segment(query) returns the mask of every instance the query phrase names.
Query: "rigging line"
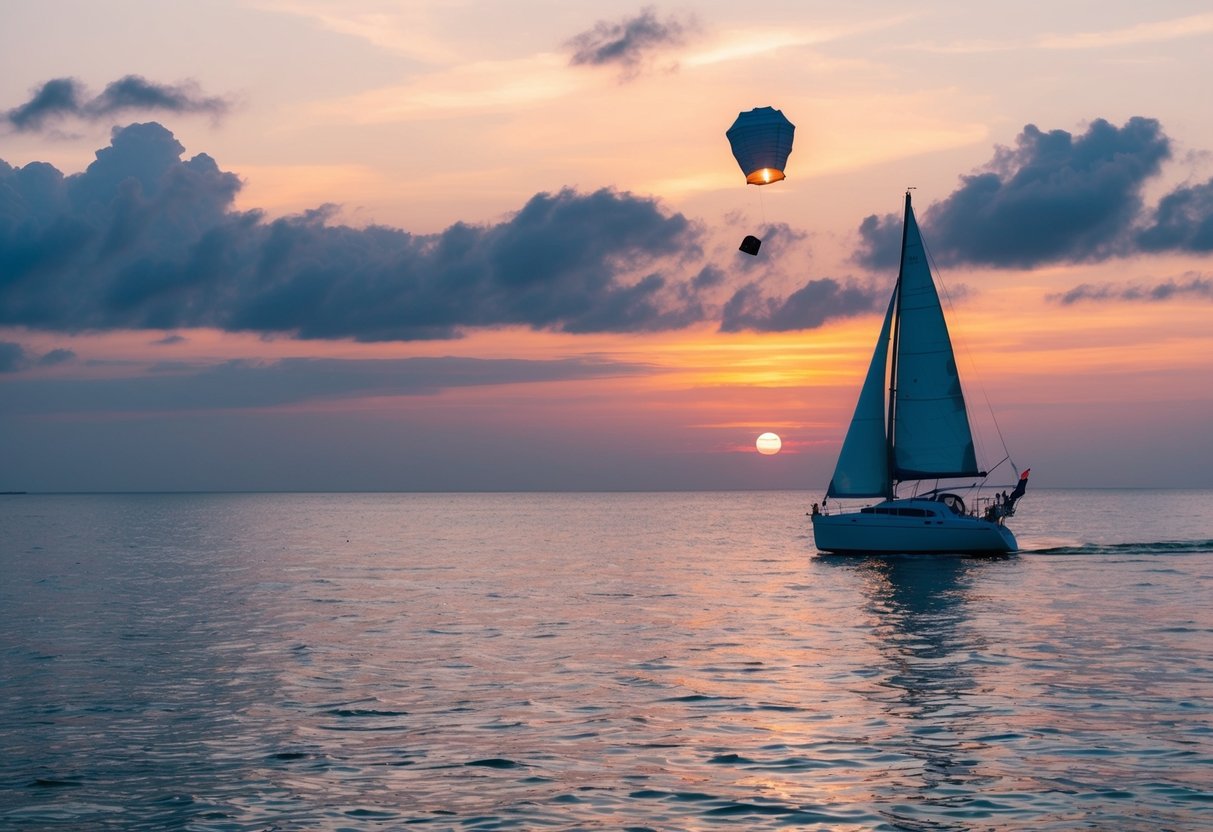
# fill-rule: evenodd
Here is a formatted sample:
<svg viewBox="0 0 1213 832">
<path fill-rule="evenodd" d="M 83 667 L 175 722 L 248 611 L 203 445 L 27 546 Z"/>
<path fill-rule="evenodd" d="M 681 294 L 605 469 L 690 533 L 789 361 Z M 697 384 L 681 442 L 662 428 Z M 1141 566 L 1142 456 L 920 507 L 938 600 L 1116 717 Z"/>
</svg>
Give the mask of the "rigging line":
<svg viewBox="0 0 1213 832">
<path fill-rule="evenodd" d="M 1007 445 L 983 379 L 976 371 L 976 364 L 974 360 L 966 338 L 962 344 L 966 359 L 976 378 L 978 387 L 981 392 L 994 427 L 1007 459 L 1018 474 L 1018 468 L 1010 457 L 1010 451 Z M 937 279 L 937 283 L 941 289 L 950 311 L 955 314 L 955 309 L 946 285 L 943 281 L 941 271 L 924 238 L 920 235 L 920 241 L 933 273 Z"/>
<path fill-rule="evenodd" d="M 1005 455 L 1003 459 L 989 469 L 986 476 L 983 480 L 983 485 L 998 468 L 1005 462 L 1011 461 L 1009 453 Z"/>
</svg>

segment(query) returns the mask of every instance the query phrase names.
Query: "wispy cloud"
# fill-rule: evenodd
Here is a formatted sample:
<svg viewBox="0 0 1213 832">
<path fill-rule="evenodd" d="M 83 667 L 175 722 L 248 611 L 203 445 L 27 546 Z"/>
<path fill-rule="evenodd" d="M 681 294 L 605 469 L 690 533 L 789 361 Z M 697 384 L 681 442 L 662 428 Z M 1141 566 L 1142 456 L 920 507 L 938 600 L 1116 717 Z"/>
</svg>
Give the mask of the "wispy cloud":
<svg viewBox="0 0 1213 832">
<path fill-rule="evenodd" d="M 1204 13 L 1174 19 L 1144 23 L 1117 29 L 1069 34 L 1052 34 L 1040 38 L 1037 45 L 1043 49 L 1073 50 L 1094 49 L 1170 41 L 1213 34 L 1213 13 Z"/>
<path fill-rule="evenodd" d="M 257 0 L 256 6 L 267 11 L 300 17 L 323 29 L 362 40 L 375 47 L 402 55 L 427 64 L 452 64 L 460 59 L 459 52 L 437 34 L 439 16 L 450 14 L 451 2 L 435 3 L 416 2 L 368 5 L 339 0 Z"/>
<path fill-rule="evenodd" d="M 712 43 L 686 56 L 682 63 L 689 67 L 696 67 L 755 57 L 787 48 L 805 46 L 823 42 L 822 34 L 782 29 L 751 30 L 721 35 Z"/>
<path fill-rule="evenodd" d="M 230 103 L 222 98 L 203 94 L 195 82 L 186 82 L 174 85 L 155 83 L 137 75 L 128 75 L 108 85 L 97 96 L 90 96 L 83 84 L 74 78 L 60 78 L 47 81 L 33 91 L 29 100 L 5 112 L 4 119 L 12 129 L 23 132 L 37 131 L 56 121 L 73 118 L 89 121 L 97 121 L 132 112 L 197 113 L 219 117 L 228 111 Z"/>
<path fill-rule="evenodd" d="M 1000 38 L 985 37 L 947 42 L 919 42 L 904 47 L 911 50 L 955 55 L 1021 52 L 1032 50 L 1065 51 L 1080 51 L 1161 43 L 1213 34 L 1213 13 L 1204 13 L 1168 20 L 1148 22 L 1115 29 L 1069 33 L 1050 33 L 1041 35 Z"/>
<path fill-rule="evenodd" d="M 694 18 L 659 20 L 653 7 L 647 7 L 634 16 L 617 21 L 599 21 L 590 29 L 571 38 L 566 45 L 571 52 L 570 61 L 571 65 L 608 66 L 619 68 L 624 79 L 631 79 L 654 62 L 657 56 L 684 44 L 689 33 L 698 29 Z"/>
<path fill-rule="evenodd" d="M 1026 42 L 1016 41 L 998 40 L 984 38 L 944 43 L 922 42 L 907 45 L 901 48 L 911 51 L 916 51 L 947 55 L 989 54 L 1013 51 L 1023 51 L 1027 46 Z"/>
<path fill-rule="evenodd" d="M 757 284 L 750 283 L 736 291 L 724 307 L 720 331 L 733 332 L 746 330 L 770 332 L 783 332 L 816 328 L 833 319 L 849 317 L 874 311 L 884 291 L 852 280 L 844 282 L 829 278 L 811 280 L 785 298 L 774 298 L 766 296 Z"/>
<path fill-rule="evenodd" d="M 449 116 L 460 111 L 490 112 L 495 111 L 513 112 L 519 107 L 554 100 L 577 91 L 580 81 L 564 70 L 565 58 L 553 53 L 544 53 L 509 61 L 477 61 L 426 74 L 406 83 L 367 91 L 351 97 L 316 105 L 316 111 L 326 117 L 340 116 L 358 123 L 387 123 L 409 119 Z"/>
<path fill-rule="evenodd" d="M 1213 300 L 1213 279 L 1204 275 L 1189 273 L 1181 280 L 1172 279 L 1153 284 L 1081 284 L 1065 292 L 1047 295 L 1048 300 L 1065 305 L 1070 305 L 1081 302 L 1156 302 L 1187 297 Z"/>
<path fill-rule="evenodd" d="M 651 365 L 586 358 L 545 360 L 420 357 L 404 359 L 320 359 L 294 358 L 268 362 L 240 360 L 197 366 L 178 363 L 156 366 L 145 372 L 113 378 L 29 378 L 6 381 L 8 394 L 0 405 L 0 413 L 25 412 L 70 413 L 76 411 L 130 413 L 284 407 L 302 403 L 382 396 L 418 396 L 459 388 L 539 383 L 648 374 L 660 371 Z M 20 345 L 0 342 L 0 372 L 4 371 L 6 356 Z"/>
<path fill-rule="evenodd" d="M 22 345 L 16 342 L 0 341 L 0 373 L 15 373 L 35 366 L 42 367 L 49 367 L 73 361 L 77 356 L 72 350 L 61 348 L 53 349 L 39 356 L 31 353 Z"/>
<path fill-rule="evenodd" d="M 821 24 L 813 26 L 772 27 L 750 26 L 713 32 L 702 47 L 691 51 L 682 58 L 681 64 L 688 67 L 696 67 L 755 57 L 789 48 L 817 46 L 900 25 L 913 17 L 908 13 L 841 24 Z"/>
</svg>

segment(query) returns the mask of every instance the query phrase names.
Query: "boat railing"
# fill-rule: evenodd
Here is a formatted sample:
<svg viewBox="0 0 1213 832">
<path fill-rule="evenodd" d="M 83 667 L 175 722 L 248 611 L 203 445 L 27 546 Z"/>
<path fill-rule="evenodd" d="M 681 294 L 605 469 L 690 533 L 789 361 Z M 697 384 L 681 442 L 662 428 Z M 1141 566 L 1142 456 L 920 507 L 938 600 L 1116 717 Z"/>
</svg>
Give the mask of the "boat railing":
<svg viewBox="0 0 1213 832">
<path fill-rule="evenodd" d="M 1001 523 L 1007 518 L 1015 515 L 1015 502 L 1004 498 L 1001 492 L 992 497 L 978 496 L 970 497 L 962 516 L 981 518 Z M 824 501 L 820 504 L 813 503 L 810 511 L 805 514 L 812 516 L 829 516 L 833 511 L 846 513 L 850 511 L 870 511 L 870 505 L 857 508 L 849 508 L 845 505 L 830 501 Z M 924 499 L 934 499 L 943 489 L 937 489 L 917 496 Z"/>
<path fill-rule="evenodd" d="M 993 497 L 978 497 L 973 499 L 973 506 L 970 515 L 997 522 L 1001 525 L 1005 519 L 1015 515 L 1015 506 L 1013 501 L 1003 499 L 1002 494 L 998 494 Z"/>
</svg>

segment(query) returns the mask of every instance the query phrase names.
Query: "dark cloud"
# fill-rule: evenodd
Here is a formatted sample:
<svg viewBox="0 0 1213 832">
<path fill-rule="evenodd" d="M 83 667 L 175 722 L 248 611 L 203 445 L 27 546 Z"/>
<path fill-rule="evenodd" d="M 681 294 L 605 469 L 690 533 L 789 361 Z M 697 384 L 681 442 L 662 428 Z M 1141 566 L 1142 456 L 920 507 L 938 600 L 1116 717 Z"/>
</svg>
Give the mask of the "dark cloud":
<svg viewBox="0 0 1213 832">
<path fill-rule="evenodd" d="M 1023 268 L 1053 262 L 1092 261 L 1126 253 L 1132 246 L 1133 229 L 1142 209 L 1141 189 L 1170 155 L 1170 142 L 1155 119 L 1132 117 L 1122 128 L 1098 118 L 1077 138 L 1064 130 L 1042 131 L 1033 124 L 1025 127 L 1013 148 L 1001 148 L 982 172 L 963 177 L 961 187 L 944 200 L 918 212 L 931 252 L 940 262 Z M 867 217 L 860 228 L 861 246 L 856 259 L 870 268 L 885 268 L 896 263 L 901 217 Z"/>
<path fill-rule="evenodd" d="M 726 280 L 726 273 L 715 265 L 706 265 L 700 271 L 692 280 L 692 285 L 698 289 L 707 289 L 724 284 Z"/>
<path fill-rule="evenodd" d="M 53 366 L 75 360 L 77 355 L 71 350 L 60 348 L 55 349 L 35 358 L 20 344 L 14 342 L 0 342 L 0 373 L 15 373 L 33 366 Z"/>
<path fill-rule="evenodd" d="M 296 358 L 270 362 L 233 361 L 213 366 L 195 366 L 174 362 L 157 365 L 145 373 L 130 377 L 77 379 L 31 378 L 7 381 L 0 414 L 30 414 L 87 412 L 135 413 L 281 407 L 311 401 L 335 400 L 368 396 L 404 396 L 432 394 L 445 389 L 638 375 L 659 372 L 649 365 L 598 360 L 590 358 L 537 361 L 514 359 L 479 359 L 452 357 L 371 360 L 311 359 Z M 8 348 L 20 345 L 0 343 L 0 361 Z"/>
<path fill-rule="evenodd" d="M 331 206 L 267 223 L 258 213 L 232 210 L 241 181 L 203 153 L 183 161 L 181 144 L 161 125 L 149 122 L 114 130 L 112 142 L 83 173 L 66 176 L 43 162 L 15 168 L 0 162 L 0 324 L 64 331 L 206 327 L 313 338 L 351 338 L 368 341 L 458 337 L 467 328 L 513 326 L 570 332 L 637 332 L 682 327 L 705 317 L 697 295 L 712 273 L 702 271 L 699 231 L 683 214 L 667 212 L 654 200 L 604 189 L 587 195 L 570 190 L 536 195 L 511 218 L 493 225 L 456 224 L 438 234 L 424 236 L 384 227 L 357 229 L 331 224 Z"/>
<path fill-rule="evenodd" d="M 834 318 L 847 317 L 874 311 L 881 293 L 872 287 L 850 282 L 844 284 L 829 277 L 810 281 L 784 299 L 766 298 L 756 284 L 749 284 L 738 290 L 725 305 L 720 330 L 727 332 L 747 330 L 782 332 L 815 328 Z"/>
<path fill-rule="evenodd" d="M 886 292 L 853 280 L 841 281 L 831 278 L 810 279 L 785 298 L 770 297 L 760 288 L 760 284 L 771 279 L 772 264 L 794 262 L 807 253 L 808 234 L 785 223 L 769 223 L 751 230 L 763 240 L 761 257 L 742 256 L 739 260 L 741 271 L 747 282 L 731 294 L 722 307 L 720 332 L 754 331 L 783 332 L 818 328 L 830 320 L 862 314 L 876 309 L 878 296 Z"/>
<path fill-rule="evenodd" d="M 652 7 L 647 7 L 633 17 L 617 22 L 598 21 L 593 28 L 570 39 L 566 44 L 572 53 L 570 60 L 572 65 L 619 66 L 625 78 L 634 77 L 655 54 L 669 47 L 682 45 L 687 34 L 696 26 L 693 21 L 682 22 L 672 19 L 661 22 Z"/>
<path fill-rule="evenodd" d="M 808 256 L 810 252 L 806 244 L 809 237 L 807 233 L 786 223 L 763 223 L 759 226 L 750 226 L 744 230 L 737 228 L 736 242 L 740 243 L 744 234 L 752 234 L 761 241 L 761 255 L 737 258 L 738 267 L 744 272 L 757 273 L 769 271 L 773 264 L 784 263 L 795 257 Z"/>
<path fill-rule="evenodd" d="M 1063 293 L 1048 295 L 1049 300 L 1066 305 L 1087 301 L 1120 301 L 1124 302 L 1151 301 L 1163 301 L 1179 297 L 1190 297 L 1206 299 L 1213 299 L 1213 279 L 1202 275 L 1188 275 L 1185 281 L 1170 280 L 1152 285 L 1081 284 Z"/>
<path fill-rule="evenodd" d="M 1145 227 L 1137 237 L 1138 246 L 1145 251 L 1154 252 L 1168 250 L 1207 253 L 1213 251 L 1213 180 L 1202 184 L 1190 186 L 1182 186 L 1162 198 Z"/>
<path fill-rule="evenodd" d="M 13 342 L 0 341 L 0 373 L 12 373 L 24 368 L 28 362 L 25 350 L 20 344 Z"/>
<path fill-rule="evenodd" d="M 151 344 L 157 346 L 164 346 L 187 342 L 187 338 L 177 333 L 170 333 L 161 338 L 152 341 Z"/>
<path fill-rule="evenodd" d="M 46 353 L 39 358 L 37 362 L 39 366 L 53 366 L 73 361 L 77 358 L 76 353 L 69 349 L 61 348 L 56 348 Z"/>
<path fill-rule="evenodd" d="M 174 85 L 157 84 L 137 75 L 128 75 L 106 86 L 102 93 L 86 105 L 86 110 L 94 118 L 106 117 L 130 111 L 159 111 L 178 114 L 193 113 L 221 116 L 228 111 L 230 104 L 223 98 L 204 95 L 196 83 L 190 82 Z"/>
<path fill-rule="evenodd" d="M 224 98 L 204 95 L 195 83 L 189 82 L 175 85 L 159 84 L 137 75 L 128 75 L 107 85 L 99 95 L 90 96 L 82 83 L 73 78 L 52 79 L 34 90 L 29 101 L 7 111 L 3 117 L 13 129 L 24 132 L 43 129 L 50 122 L 69 117 L 93 121 L 107 119 L 130 112 L 161 112 L 177 114 L 199 113 L 217 117 L 226 113 L 231 105 Z"/>
<path fill-rule="evenodd" d="M 6 112 L 4 118 L 12 127 L 19 131 L 39 130 L 49 119 L 78 114 L 83 109 L 82 94 L 79 82 L 70 78 L 50 80 L 34 91 L 29 101 Z"/>
<path fill-rule="evenodd" d="M 862 221 L 859 230 L 861 245 L 854 258 L 858 262 L 869 269 L 885 271 L 897 269 L 899 265 L 903 220 L 903 216 L 896 214 L 889 214 L 882 216 L 870 215 Z"/>
</svg>

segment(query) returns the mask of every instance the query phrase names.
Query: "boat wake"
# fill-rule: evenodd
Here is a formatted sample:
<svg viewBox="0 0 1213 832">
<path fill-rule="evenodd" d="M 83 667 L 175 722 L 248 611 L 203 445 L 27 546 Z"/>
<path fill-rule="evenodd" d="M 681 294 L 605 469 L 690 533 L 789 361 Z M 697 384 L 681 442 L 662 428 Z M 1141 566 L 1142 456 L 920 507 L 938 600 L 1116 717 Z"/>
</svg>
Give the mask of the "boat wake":
<svg viewBox="0 0 1213 832">
<path fill-rule="evenodd" d="M 1207 554 L 1213 552 L 1213 540 L 1191 540 L 1187 541 L 1165 541 L 1109 544 L 1089 544 L 1061 546 L 1033 549 L 1022 549 L 1019 554 L 1048 555 L 1150 555 L 1173 554 Z"/>
</svg>

